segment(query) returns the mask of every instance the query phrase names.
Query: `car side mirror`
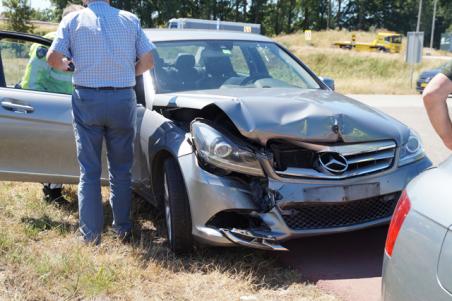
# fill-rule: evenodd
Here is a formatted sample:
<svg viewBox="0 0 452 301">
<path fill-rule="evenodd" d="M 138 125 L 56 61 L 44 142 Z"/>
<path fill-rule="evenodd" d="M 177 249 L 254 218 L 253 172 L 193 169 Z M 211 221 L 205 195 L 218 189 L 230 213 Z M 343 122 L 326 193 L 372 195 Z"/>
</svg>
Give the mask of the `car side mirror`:
<svg viewBox="0 0 452 301">
<path fill-rule="evenodd" d="M 327 77 L 319 77 L 322 81 L 326 85 L 333 91 L 335 90 L 335 83 L 334 79 Z"/>
</svg>

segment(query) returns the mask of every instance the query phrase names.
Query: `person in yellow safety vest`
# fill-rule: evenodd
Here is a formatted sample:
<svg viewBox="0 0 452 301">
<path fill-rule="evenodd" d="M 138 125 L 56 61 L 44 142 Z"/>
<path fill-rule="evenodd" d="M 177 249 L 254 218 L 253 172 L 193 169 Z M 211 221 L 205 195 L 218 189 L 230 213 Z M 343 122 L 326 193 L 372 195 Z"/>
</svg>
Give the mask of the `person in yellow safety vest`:
<svg viewBox="0 0 452 301">
<path fill-rule="evenodd" d="M 72 79 L 72 72 L 63 72 L 49 67 L 46 58 L 48 47 L 36 43 L 31 45 L 29 54 L 30 58 L 26 67 L 25 72 L 20 84 L 21 88 L 24 89 L 57 93 L 72 94 L 73 90 Z M 56 32 L 52 32 L 45 35 L 44 38 L 54 40 Z"/>
<path fill-rule="evenodd" d="M 73 90 L 72 77 L 72 72 L 64 72 L 51 68 L 48 64 L 46 58 L 48 47 L 47 47 L 37 43 L 31 45 L 29 54 L 30 58 L 25 70 L 24 75 L 20 83 L 20 87 L 23 89 L 56 93 L 72 94 Z M 66 201 L 62 194 L 62 184 L 44 183 L 43 191 L 45 200 L 50 202 L 63 203 Z M 85 8 L 81 5 L 69 4 L 63 11 L 62 17 L 74 12 Z M 43 37 L 53 40 L 55 38 L 56 32 L 50 32 Z"/>
</svg>

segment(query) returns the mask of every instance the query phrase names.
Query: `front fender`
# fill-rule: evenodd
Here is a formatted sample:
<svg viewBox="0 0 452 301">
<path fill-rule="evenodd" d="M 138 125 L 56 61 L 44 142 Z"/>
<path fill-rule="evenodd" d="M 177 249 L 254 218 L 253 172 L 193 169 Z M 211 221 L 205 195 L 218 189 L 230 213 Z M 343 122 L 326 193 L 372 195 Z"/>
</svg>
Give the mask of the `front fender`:
<svg viewBox="0 0 452 301">
<path fill-rule="evenodd" d="M 162 179 L 154 178 L 156 171 L 160 171 L 162 167 L 163 159 L 169 156 L 176 158 L 192 153 L 193 149 L 189 141 L 189 134 L 184 129 L 180 127 L 174 122 L 155 111 L 147 109 L 143 117 L 143 121 L 140 130 L 140 147 L 144 158 L 143 163 L 146 162 L 146 172 L 142 182 L 147 194 L 152 190 L 151 202 L 157 204 L 159 197 L 159 192 L 154 190 L 162 185 Z"/>
<path fill-rule="evenodd" d="M 151 164 L 155 156 L 162 151 L 166 151 L 175 157 L 175 158 L 192 153 L 193 149 L 189 141 L 189 133 L 177 125 L 171 120 L 156 112 L 157 111 L 146 110 L 141 127 L 140 141 L 141 147 L 149 163 Z M 148 170 L 152 170 L 150 165 Z"/>
</svg>

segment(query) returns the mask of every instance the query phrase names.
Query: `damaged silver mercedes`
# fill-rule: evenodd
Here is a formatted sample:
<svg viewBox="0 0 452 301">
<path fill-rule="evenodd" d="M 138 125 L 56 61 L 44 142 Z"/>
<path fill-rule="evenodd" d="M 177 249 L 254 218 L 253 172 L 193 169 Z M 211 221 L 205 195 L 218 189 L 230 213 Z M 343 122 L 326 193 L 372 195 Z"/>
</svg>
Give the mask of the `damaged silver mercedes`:
<svg viewBox="0 0 452 301">
<path fill-rule="evenodd" d="M 218 246 L 242 246 L 267 250 L 285 250 L 284 241 L 300 237 L 351 231 L 388 223 L 402 190 L 410 180 L 431 165 L 415 132 L 396 120 L 359 102 L 336 93 L 284 47 L 263 36 L 245 33 L 201 30 L 147 30 L 146 34 L 155 44 L 155 68 L 137 79 L 136 91 L 138 102 L 137 135 L 133 173 L 134 190 L 164 211 L 169 243 L 174 252 L 188 252 L 195 242 Z M 20 90 L 6 78 L 2 68 L 0 79 L 0 140 L 0 179 L 60 183 L 77 183 L 79 172 L 75 154 L 70 95 Z M 2 32 L 0 37 L 49 45 L 50 41 L 38 37 Z M 109 177 L 105 163 L 103 178 Z"/>
<path fill-rule="evenodd" d="M 164 208 L 170 244 L 174 251 L 186 251 L 194 241 L 220 246 L 238 245 L 267 250 L 286 250 L 282 242 L 298 237 L 350 231 L 388 223 L 400 194 L 408 181 L 431 165 L 415 132 L 396 120 L 359 102 L 336 93 L 324 84 L 314 73 L 282 46 L 263 36 L 237 33 L 198 31 L 148 31 L 149 36 L 157 46 L 153 85 L 156 92 L 152 110 L 146 113 L 141 129 L 141 141 L 149 167 L 152 190 Z"/>
</svg>

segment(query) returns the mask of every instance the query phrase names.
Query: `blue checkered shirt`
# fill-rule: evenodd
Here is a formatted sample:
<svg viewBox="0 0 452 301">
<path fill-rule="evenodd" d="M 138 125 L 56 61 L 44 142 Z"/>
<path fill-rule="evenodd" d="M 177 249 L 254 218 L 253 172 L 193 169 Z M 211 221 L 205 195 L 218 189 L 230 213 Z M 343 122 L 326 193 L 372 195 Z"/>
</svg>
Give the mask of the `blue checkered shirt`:
<svg viewBox="0 0 452 301">
<path fill-rule="evenodd" d="M 147 38 L 140 25 L 140 21 L 134 14 L 111 7 L 107 2 L 101 1 L 90 2 L 87 8 L 67 15 L 61 22 L 54 40 L 51 49 L 64 55 L 72 60 L 75 66 L 75 71 L 73 75 L 73 83 L 80 86 L 91 87 L 127 87 L 135 85 L 135 64 L 137 59 L 154 48 L 153 44 Z"/>
</svg>

